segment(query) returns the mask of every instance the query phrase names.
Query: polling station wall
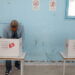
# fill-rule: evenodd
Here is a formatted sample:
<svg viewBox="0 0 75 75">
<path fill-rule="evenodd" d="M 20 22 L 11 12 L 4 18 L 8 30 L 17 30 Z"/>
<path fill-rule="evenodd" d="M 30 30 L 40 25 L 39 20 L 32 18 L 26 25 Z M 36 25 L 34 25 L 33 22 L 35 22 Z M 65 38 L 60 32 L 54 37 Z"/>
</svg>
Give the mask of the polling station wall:
<svg viewBox="0 0 75 75">
<path fill-rule="evenodd" d="M 65 9 L 66 5 L 65 5 L 66 0 L 56 0 L 56 11 L 49 11 L 49 5 L 48 7 L 49 1 L 50 0 L 40 0 L 40 10 L 38 11 L 33 11 L 32 8 L 32 0 L 0 0 L 0 35 L 4 34 L 2 32 L 5 26 L 8 25 L 8 24 L 11 20 L 16 19 L 24 26 L 25 32 L 25 47 L 24 51 L 27 53 L 26 60 L 31 61 L 31 60 L 36 61 L 44 61 L 57 60 L 55 61 L 61 60 L 60 56 L 58 52 L 64 50 L 64 46 L 65 40 L 70 39 L 75 39 L 75 20 L 69 19 L 65 19 Z"/>
</svg>

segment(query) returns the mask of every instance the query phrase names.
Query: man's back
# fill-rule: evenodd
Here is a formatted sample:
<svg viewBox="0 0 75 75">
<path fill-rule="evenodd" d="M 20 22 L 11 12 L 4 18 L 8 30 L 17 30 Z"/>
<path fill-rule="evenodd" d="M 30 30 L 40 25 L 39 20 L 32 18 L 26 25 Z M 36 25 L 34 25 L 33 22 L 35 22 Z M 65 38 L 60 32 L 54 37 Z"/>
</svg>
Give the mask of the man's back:
<svg viewBox="0 0 75 75">
<path fill-rule="evenodd" d="M 10 28 L 10 26 L 8 26 L 4 29 L 3 33 L 3 37 L 6 38 L 12 38 L 12 32 Z M 17 31 L 17 36 L 20 38 L 25 38 L 23 37 L 24 33 L 24 29 L 23 26 L 19 25 Z"/>
</svg>

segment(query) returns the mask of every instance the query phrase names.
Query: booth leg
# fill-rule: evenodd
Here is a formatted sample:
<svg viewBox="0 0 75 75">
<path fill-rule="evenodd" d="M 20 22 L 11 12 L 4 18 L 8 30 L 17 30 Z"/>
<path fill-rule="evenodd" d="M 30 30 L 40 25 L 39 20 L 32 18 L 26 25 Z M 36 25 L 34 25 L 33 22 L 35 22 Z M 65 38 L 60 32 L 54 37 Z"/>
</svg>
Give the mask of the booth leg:
<svg viewBox="0 0 75 75">
<path fill-rule="evenodd" d="M 63 66 L 63 75 L 65 75 L 65 68 L 66 64 L 65 66 L 65 61 L 64 59 Z"/>
<path fill-rule="evenodd" d="M 21 60 L 21 75 L 24 75 L 24 60 Z"/>
</svg>

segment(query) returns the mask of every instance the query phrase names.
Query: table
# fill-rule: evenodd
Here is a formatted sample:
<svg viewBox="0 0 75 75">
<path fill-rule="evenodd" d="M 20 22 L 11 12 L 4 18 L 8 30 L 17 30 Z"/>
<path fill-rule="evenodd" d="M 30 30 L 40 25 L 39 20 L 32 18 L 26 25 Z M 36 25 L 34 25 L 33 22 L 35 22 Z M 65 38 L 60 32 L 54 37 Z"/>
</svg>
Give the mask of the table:
<svg viewBox="0 0 75 75">
<path fill-rule="evenodd" d="M 66 53 L 60 52 L 60 54 L 64 61 L 63 66 L 63 75 L 65 75 L 66 65 L 67 64 L 65 64 L 67 60 L 70 61 L 74 61 L 75 59 L 75 57 L 68 57 L 64 54 Z"/>
<path fill-rule="evenodd" d="M 0 57 L 0 60 L 12 60 L 17 61 L 15 60 L 20 61 L 21 61 L 21 74 L 19 75 L 24 75 L 24 63 L 25 53 L 21 53 L 23 54 L 17 57 Z"/>
</svg>

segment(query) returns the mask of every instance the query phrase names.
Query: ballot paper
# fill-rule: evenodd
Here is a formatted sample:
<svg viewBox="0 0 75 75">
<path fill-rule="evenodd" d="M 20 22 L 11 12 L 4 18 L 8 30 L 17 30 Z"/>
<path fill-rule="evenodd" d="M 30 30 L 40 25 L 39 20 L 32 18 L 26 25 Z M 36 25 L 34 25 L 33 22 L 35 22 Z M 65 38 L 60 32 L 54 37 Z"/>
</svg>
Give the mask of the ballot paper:
<svg viewBox="0 0 75 75">
<path fill-rule="evenodd" d="M 65 55 L 68 57 L 70 57 L 74 58 L 75 56 L 75 40 L 67 40 L 65 52 Z"/>
<path fill-rule="evenodd" d="M 22 39 L 0 39 L 0 57 L 17 57 L 21 55 L 22 51 Z"/>
</svg>

